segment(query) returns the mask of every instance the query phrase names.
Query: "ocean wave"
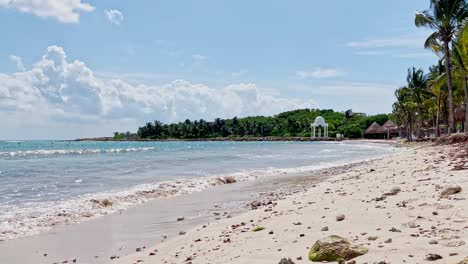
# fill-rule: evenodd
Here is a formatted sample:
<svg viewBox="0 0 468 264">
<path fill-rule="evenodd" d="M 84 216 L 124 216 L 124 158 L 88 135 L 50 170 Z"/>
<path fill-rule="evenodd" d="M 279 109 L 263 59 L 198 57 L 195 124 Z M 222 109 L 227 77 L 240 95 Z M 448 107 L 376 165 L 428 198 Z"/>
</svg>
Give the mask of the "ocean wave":
<svg viewBox="0 0 468 264">
<path fill-rule="evenodd" d="M 212 187 L 224 184 L 220 179 L 230 176 L 235 177 L 238 182 L 248 181 L 271 176 L 296 175 L 307 172 L 366 161 L 378 159 L 383 156 L 376 156 L 369 159 L 354 159 L 343 161 L 334 161 L 318 163 L 313 165 L 290 168 L 270 168 L 247 170 L 232 173 L 213 176 L 198 177 L 194 179 L 183 179 L 138 185 L 130 188 L 85 195 L 76 198 L 63 201 L 43 202 L 29 202 L 21 205 L 7 204 L 0 205 L 0 241 L 38 234 L 47 231 L 56 226 L 78 223 L 126 209 L 155 199 L 166 198 L 202 191 Z M 78 183 L 83 180 L 77 179 Z"/>
<path fill-rule="evenodd" d="M 101 149 L 52 149 L 44 150 L 46 149 L 34 150 L 13 151 L 7 152 L 0 152 L 0 157 L 22 157 L 37 156 L 60 155 L 79 155 L 92 154 L 115 153 L 134 152 L 143 151 L 147 151 L 154 150 L 154 147 L 143 147 L 139 148 L 123 148 Z"/>
</svg>

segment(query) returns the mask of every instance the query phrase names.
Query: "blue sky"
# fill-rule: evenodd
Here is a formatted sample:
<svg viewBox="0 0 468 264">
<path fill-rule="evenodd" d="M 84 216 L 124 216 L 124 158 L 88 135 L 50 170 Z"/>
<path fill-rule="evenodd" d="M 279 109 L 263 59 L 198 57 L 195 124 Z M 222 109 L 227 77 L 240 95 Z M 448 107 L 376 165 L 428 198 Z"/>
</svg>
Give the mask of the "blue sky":
<svg viewBox="0 0 468 264">
<path fill-rule="evenodd" d="M 0 0 L 0 21 L 3 35 L 0 47 L 0 117 L 7 121 L 6 129 L 0 130 L 0 138 L 67 138 L 108 135 L 115 131 L 133 131 L 144 122 L 157 119 L 167 122 L 198 118 L 229 117 L 262 114 L 268 115 L 299 107 L 331 108 L 342 111 L 350 108 L 371 114 L 390 112 L 394 90 L 405 83 L 406 68 L 413 66 L 426 68 L 437 61 L 437 57 L 422 48 L 428 32 L 414 26 L 414 11 L 429 8 L 429 0 L 402 0 L 384 1 L 366 0 L 344 1 L 248 1 L 190 0 L 156 1 L 74 0 L 12 1 Z"/>
</svg>

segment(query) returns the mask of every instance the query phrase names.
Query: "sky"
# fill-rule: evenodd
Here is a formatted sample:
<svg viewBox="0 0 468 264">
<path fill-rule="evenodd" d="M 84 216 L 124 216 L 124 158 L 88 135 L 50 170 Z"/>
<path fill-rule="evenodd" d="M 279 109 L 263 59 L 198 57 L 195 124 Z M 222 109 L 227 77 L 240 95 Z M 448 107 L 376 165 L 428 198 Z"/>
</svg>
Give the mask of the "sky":
<svg viewBox="0 0 468 264">
<path fill-rule="evenodd" d="M 111 136 L 114 131 L 136 131 L 138 127 L 149 121 L 160 120 L 166 123 L 201 118 L 208 120 L 256 115 L 271 115 L 299 108 L 316 108 L 343 111 L 349 109 L 370 114 L 389 113 L 394 100 L 393 91 L 405 83 L 407 68 L 414 66 L 426 69 L 439 58 L 422 47 L 429 31 L 414 27 L 414 12 L 429 8 L 429 0 L 398 0 L 386 1 L 364 0 L 343 1 L 279 0 L 238 0 L 234 1 L 206 0 L 137 0 L 0 0 L 0 21 L 2 36 L 0 43 L 0 139 L 69 139 L 85 137 Z"/>
</svg>

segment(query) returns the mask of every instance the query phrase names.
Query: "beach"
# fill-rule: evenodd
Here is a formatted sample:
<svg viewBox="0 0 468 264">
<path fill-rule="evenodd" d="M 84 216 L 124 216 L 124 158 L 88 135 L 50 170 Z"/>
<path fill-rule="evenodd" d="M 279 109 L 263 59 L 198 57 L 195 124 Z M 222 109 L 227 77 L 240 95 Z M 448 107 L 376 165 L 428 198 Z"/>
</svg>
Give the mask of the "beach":
<svg viewBox="0 0 468 264">
<path fill-rule="evenodd" d="M 313 170 L 288 172 L 247 181 L 218 185 L 202 191 L 150 201 L 107 215 L 77 224 L 59 225 L 44 233 L 0 242 L 0 263 L 279 263 L 280 259 L 289 258 L 295 263 L 309 263 L 308 256 L 309 250 L 317 240 L 336 234 L 368 249 L 368 253 L 355 259 L 357 263 L 426 263 L 429 254 L 442 257 L 435 263 L 457 263 L 468 256 L 468 210 L 467 195 L 468 181 L 466 170 L 452 170 L 467 158 L 456 145 L 444 146 L 434 146 L 430 143 L 417 143 L 400 148 L 382 158 Z M 459 186 L 463 191 L 444 197 L 439 195 L 450 186 Z M 355 144 L 374 144 L 374 141 L 362 141 Z M 337 222 L 337 217 L 345 218 Z"/>
<path fill-rule="evenodd" d="M 460 150 L 455 151 L 455 146 L 436 146 L 426 143 L 411 146 L 400 154 L 359 165 L 315 185 L 306 191 L 294 194 L 283 200 L 279 200 L 235 217 L 222 219 L 204 226 L 198 226 L 175 238 L 155 245 L 137 249 L 142 251 L 118 259 L 113 263 L 277 263 L 284 258 L 289 258 L 295 263 L 309 263 L 308 254 L 310 247 L 318 240 L 331 235 L 339 235 L 367 248 L 368 253 L 355 259 L 356 263 L 424 263 L 437 259 L 434 263 L 459 263 L 468 256 L 468 206 L 467 197 L 468 179 L 466 170 L 453 170 L 457 163 L 468 158 L 457 154 Z M 460 186 L 462 191 L 452 195 L 441 197 L 441 193 L 450 186 Z M 336 217 L 342 213 L 345 219 L 337 222 Z M 266 229 L 256 232 L 252 232 L 258 226 Z"/>
</svg>

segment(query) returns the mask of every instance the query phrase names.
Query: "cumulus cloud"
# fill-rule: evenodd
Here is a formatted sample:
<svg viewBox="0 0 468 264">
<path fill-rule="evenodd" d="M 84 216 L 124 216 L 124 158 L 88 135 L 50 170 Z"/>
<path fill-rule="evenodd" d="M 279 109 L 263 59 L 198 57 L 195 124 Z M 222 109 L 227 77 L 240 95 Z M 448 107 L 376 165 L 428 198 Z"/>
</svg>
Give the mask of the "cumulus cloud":
<svg viewBox="0 0 468 264">
<path fill-rule="evenodd" d="M 104 13 L 109 22 L 116 25 L 120 25 L 121 23 L 124 19 L 123 13 L 120 11 L 116 9 L 111 9 L 109 10 L 104 10 Z"/>
<path fill-rule="evenodd" d="M 313 78 L 319 79 L 336 77 L 344 75 L 344 73 L 339 70 L 330 68 L 317 68 L 311 71 L 298 71 L 297 70 L 296 75 L 302 79 Z"/>
<path fill-rule="evenodd" d="M 79 22 L 80 16 L 80 12 L 89 12 L 94 11 L 95 7 L 87 3 L 85 3 L 80 0 L 0 0 L 0 7 L 14 9 L 22 13 L 27 13 L 35 15 L 41 17 L 52 17 L 63 23 L 75 23 Z"/>
<path fill-rule="evenodd" d="M 86 66 L 84 62 L 78 60 L 70 61 L 62 47 L 56 46 L 50 46 L 42 58 L 29 69 L 11 74 L 0 74 L 0 118 L 11 118 L 11 113 L 22 118 L 25 123 L 36 122 L 40 124 L 36 129 L 47 127 L 61 123 L 69 127 L 80 127 L 80 124 L 95 124 L 95 131 L 106 131 L 109 135 L 112 131 L 122 129 L 118 124 L 131 124 L 133 130 L 144 122 L 157 119 L 166 122 L 180 121 L 187 118 L 194 119 L 203 118 L 209 120 L 219 117 L 226 118 L 236 116 L 258 115 L 259 114 L 268 115 L 301 107 L 316 107 L 315 103 L 311 100 L 295 99 L 284 98 L 276 94 L 265 93 L 252 83 L 239 83 L 220 88 L 215 88 L 202 84 L 192 83 L 185 80 L 176 80 L 163 85 L 150 85 L 130 83 L 118 78 L 108 79 L 96 76 L 92 70 Z M 19 130 L 23 125 L 16 123 L 18 126 L 10 129 Z M 109 123 L 113 123 L 116 127 L 109 127 Z M 75 133 L 75 137 L 84 136 Z M 130 129 L 128 125 L 123 129 Z"/>
<path fill-rule="evenodd" d="M 9 56 L 9 59 L 17 65 L 15 66 L 19 69 L 17 70 L 24 71 L 25 69 L 25 68 L 21 57 L 17 56 L 12 54 L 12 55 Z"/>
</svg>

